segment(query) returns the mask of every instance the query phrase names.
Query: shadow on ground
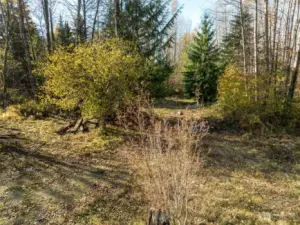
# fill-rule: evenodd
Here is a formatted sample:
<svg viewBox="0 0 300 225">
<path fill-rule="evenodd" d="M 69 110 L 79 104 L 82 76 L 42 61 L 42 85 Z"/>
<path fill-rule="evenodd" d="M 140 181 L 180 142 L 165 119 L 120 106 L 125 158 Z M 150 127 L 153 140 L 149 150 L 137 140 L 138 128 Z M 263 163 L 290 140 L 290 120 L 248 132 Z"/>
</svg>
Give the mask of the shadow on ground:
<svg viewBox="0 0 300 225">
<path fill-rule="evenodd" d="M 126 163 L 119 159 L 116 150 L 108 149 L 88 156 L 82 155 L 75 155 L 68 157 L 50 153 L 52 148 L 61 148 L 60 151 L 65 152 L 64 146 L 58 142 L 49 144 L 45 142 L 36 143 L 29 139 L 27 135 L 23 136 L 24 130 L 2 126 L 0 126 L 0 224 L 97 224 L 101 223 L 118 224 L 127 224 L 140 218 L 143 213 L 142 198 L 139 188 L 134 181 L 133 172 Z"/>
<path fill-rule="evenodd" d="M 255 137 L 245 137 L 227 132 L 220 135 L 220 133 L 214 133 L 207 136 L 202 140 L 202 147 L 208 150 L 208 165 L 217 168 L 226 168 L 230 172 L 238 170 L 240 171 L 255 172 L 263 173 L 267 176 L 277 172 L 286 173 L 287 175 L 298 174 L 300 171 L 300 147 L 297 141 L 288 139 L 286 140 L 281 140 L 278 138 L 267 137 L 263 138 Z"/>
</svg>

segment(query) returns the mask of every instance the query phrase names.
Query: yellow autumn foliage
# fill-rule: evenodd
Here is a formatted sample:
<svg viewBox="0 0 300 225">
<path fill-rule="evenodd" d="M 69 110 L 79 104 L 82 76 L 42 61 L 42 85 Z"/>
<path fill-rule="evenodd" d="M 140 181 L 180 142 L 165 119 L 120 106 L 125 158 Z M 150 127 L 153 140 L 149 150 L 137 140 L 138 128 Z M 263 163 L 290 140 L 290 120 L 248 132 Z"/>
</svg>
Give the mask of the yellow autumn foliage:
<svg viewBox="0 0 300 225">
<path fill-rule="evenodd" d="M 46 80 L 43 89 L 47 99 L 58 106 L 63 109 L 73 109 L 79 105 L 82 116 L 86 118 L 93 117 L 97 117 L 102 119 L 117 108 L 118 104 L 126 98 L 131 95 L 133 88 L 136 84 L 139 77 L 143 72 L 143 61 L 131 43 L 116 38 L 101 41 L 91 44 L 82 45 L 76 48 L 71 53 L 62 49 L 58 49 L 53 55 L 49 56 L 49 60 L 41 65 L 38 72 L 44 76 Z"/>
<path fill-rule="evenodd" d="M 249 74 L 246 75 L 241 72 L 234 66 L 230 65 L 226 69 L 223 75 L 220 77 L 218 87 L 218 104 L 221 110 L 226 117 L 230 117 L 239 122 L 246 127 L 267 124 L 281 124 L 285 122 L 281 118 L 290 118 L 290 113 L 286 111 L 285 96 L 283 89 L 284 89 L 284 84 L 282 76 L 276 75 L 276 82 L 268 83 L 270 82 L 268 77 L 262 75 L 257 78 L 253 75 Z M 286 117 L 288 113 L 289 117 Z"/>
</svg>

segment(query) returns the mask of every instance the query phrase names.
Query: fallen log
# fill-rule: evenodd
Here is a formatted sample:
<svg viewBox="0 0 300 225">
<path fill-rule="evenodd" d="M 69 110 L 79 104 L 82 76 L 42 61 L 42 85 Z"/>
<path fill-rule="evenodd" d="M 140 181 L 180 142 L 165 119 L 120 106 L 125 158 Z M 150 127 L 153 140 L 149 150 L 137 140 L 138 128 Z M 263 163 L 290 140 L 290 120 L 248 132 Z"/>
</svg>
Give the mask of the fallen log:
<svg viewBox="0 0 300 225">
<path fill-rule="evenodd" d="M 75 126 L 76 122 L 77 121 L 73 121 L 68 124 L 69 125 L 64 126 L 57 131 L 56 132 L 57 134 L 62 135 L 66 134 L 68 130 Z"/>
<path fill-rule="evenodd" d="M 81 117 L 80 119 L 70 122 L 69 124 L 59 129 L 56 133 L 60 135 L 63 135 L 69 133 L 73 133 L 73 134 L 81 132 L 82 133 L 88 131 L 90 131 L 99 127 L 99 120 L 95 119 L 87 120 L 83 120 Z"/>
</svg>

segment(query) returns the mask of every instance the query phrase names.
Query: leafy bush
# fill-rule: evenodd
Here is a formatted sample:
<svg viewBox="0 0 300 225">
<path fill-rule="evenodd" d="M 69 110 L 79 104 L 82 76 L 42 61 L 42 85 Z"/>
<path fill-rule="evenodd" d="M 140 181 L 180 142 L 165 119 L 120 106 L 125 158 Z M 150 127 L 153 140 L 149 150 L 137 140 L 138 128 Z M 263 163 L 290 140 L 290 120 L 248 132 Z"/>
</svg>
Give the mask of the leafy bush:
<svg viewBox="0 0 300 225">
<path fill-rule="evenodd" d="M 43 88 L 46 94 L 46 98 L 61 108 L 67 110 L 79 108 L 82 116 L 85 118 L 98 118 L 104 122 L 105 118 L 114 112 L 119 104 L 127 97 L 131 95 L 133 90 L 137 83 L 138 79 L 143 72 L 144 68 L 142 59 L 129 42 L 126 42 L 119 39 L 109 39 L 100 41 L 96 43 L 84 45 L 75 48 L 73 52 L 66 52 L 65 50 L 59 49 L 49 57 L 49 61 L 42 64 L 40 68 L 39 73 L 44 75 L 46 80 Z"/>
<path fill-rule="evenodd" d="M 43 118 L 48 116 L 53 115 L 58 113 L 58 109 L 54 105 L 49 103 L 49 102 L 44 101 L 38 102 L 34 100 L 29 100 L 19 105 L 19 109 L 21 114 L 26 117 L 30 116 L 34 116 L 36 118 Z"/>
<path fill-rule="evenodd" d="M 219 81 L 218 92 L 218 103 L 221 107 L 224 113 L 229 114 L 227 113 L 237 114 L 241 113 L 241 110 L 243 114 L 246 108 L 247 112 L 252 110 L 251 107 L 253 107 L 252 102 L 255 92 L 253 92 L 253 85 L 249 85 L 247 90 L 245 76 L 241 73 L 233 66 L 230 66 L 226 68 L 224 75 L 220 77 Z M 251 87 L 251 92 L 250 90 Z"/>
<path fill-rule="evenodd" d="M 226 68 L 224 75 L 219 78 L 218 93 L 218 104 L 224 116 L 231 119 L 239 122 L 241 127 L 246 128 L 251 130 L 268 128 L 269 129 L 280 126 L 286 126 L 291 120 L 295 125 L 295 120 L 300 122 L 300 118 L 296 112 L 299 104 L 293 104 L 289 106 L 286 103 L 286 97 L 283 90 L 283 84 L 281 80 L 281 76 L 276 77 L 277 80 L 271 84 L 270 88 L 266 88 L 268 81 L 264 80 L 264 76 L 257 79 L 252 75 L 245 75 L 233 66 L 231 65 Z"/>
</svg>

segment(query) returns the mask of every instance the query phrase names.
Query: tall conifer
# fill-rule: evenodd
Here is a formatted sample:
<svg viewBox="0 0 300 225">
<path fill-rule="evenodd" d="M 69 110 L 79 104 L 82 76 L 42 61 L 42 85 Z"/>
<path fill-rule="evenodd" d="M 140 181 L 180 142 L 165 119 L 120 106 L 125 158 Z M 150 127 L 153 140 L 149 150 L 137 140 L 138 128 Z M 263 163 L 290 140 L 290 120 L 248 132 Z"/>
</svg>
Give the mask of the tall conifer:
<svg viewBox="0 0 300 225">
<path fill-rule="evenodd" d="M 185 91 L 186 97 L 196 97 L 197 103 L 211 102 L 216 100 L 217 88 L 217 79 L 221 72 L 221 67 L 219 61 L 219 51 L 215 44 L 215 33 L 213 29 L 213 25 L 211 20 L 208 14 L 205 14 L 200 28 L 197 32 L 191 45 L 189 51 L 189 58 L 190 62 L 186 69 L 184 76 Z"/>
</svg>

